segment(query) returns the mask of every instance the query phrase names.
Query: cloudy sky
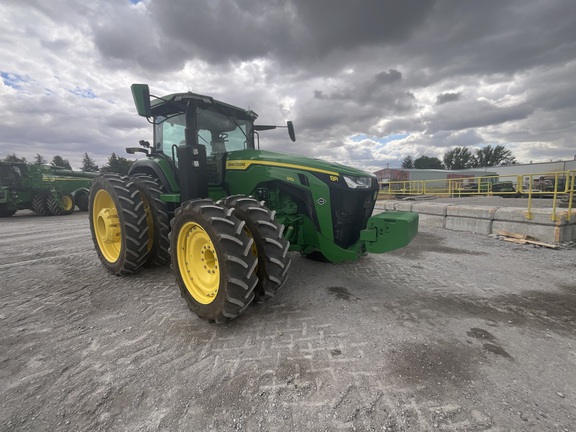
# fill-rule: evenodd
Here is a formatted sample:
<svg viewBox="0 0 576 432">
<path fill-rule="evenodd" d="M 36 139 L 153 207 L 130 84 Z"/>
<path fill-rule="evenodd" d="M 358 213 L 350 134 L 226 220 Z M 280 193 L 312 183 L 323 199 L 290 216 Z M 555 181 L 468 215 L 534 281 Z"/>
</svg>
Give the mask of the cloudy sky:
<svg viewBox="0 0 576 432">
<path fill-rule="evenodd" d="M 192 90 L 258 112 L 260 124 L 280 124 L 293 119 L 297 135 L 296 144 L 289 141 L 285 129 L 261 133 L 262 148 L 322 158 L 371 170 L 399 166 L 404 156 L 440 156 L 455 146 L 506 145 L 520 162 L 573 159 L 576 154 L 576 1 L 572 0 L 239 0 L 235 2 L 228 0 L 0 0 L 0 159 L 13 152 L 32 161 L 36 152 L 51 160 L 57 153 L 79 168 L 83 152 L 87 152 L 102 166 L 112 152 L 125 156 L 124 148 L 152 136 L 149 124 L 135 113 L 129 86 L 134 82 L 149 83 L 153 95 Z"/>
</svg>

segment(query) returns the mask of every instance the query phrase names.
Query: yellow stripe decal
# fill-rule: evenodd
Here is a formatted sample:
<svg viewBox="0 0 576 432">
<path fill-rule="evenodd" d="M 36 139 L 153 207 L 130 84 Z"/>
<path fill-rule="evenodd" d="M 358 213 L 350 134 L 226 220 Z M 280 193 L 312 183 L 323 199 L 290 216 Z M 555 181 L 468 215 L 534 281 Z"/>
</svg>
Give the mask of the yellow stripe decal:
<svg viewBox="0 0 576 432">
<path fill-rule="evenodd" d="M 60 177 L 48 178 L 44 177 L 42 181 L 52 182 L 57 181 L 65 181 L 84 180 L 92 180 L 92 178 L 75 177 L 61 178 Z"/>
<path fill-rule="evenodd" d="M 262 165 L 285 168 L 290 168 L 323 173 L 328 175 L 339 176 L 339 173 L 322 169 L 306 166 L 287 163 L 267 161 L 247 160 L 228 160 L 226 168 L 232 170 L 244 170 L 248 169 L 251 165 Z"/>
</svg>

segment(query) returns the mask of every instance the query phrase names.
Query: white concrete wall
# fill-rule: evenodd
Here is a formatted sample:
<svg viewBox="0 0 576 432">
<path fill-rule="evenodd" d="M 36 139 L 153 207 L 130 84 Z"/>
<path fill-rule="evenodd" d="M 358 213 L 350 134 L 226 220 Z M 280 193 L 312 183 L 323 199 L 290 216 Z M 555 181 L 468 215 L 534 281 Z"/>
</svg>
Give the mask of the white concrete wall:
<svg viewBox="0 0 576 432">
<path fill-rule="evenodd" d="M 514 207 L 496 207 L 457 205 L 442 203 L 414 202 L 405 201 L 403 202 L 388 200 L 379 202 L 380 207 L 384 206 L 387 211 L 412 211 L 419 214 L 421 224 L 430 225 L 457 231 L 464 231 L 482 234 L 497 234 L 501 231 L 506 231 L 518 234 L 526 234 L 542 242 L 555 243 L 561 243 L 576 240 L 576 210 L 572 210 L 571 219 L 565 209 L 556 209 L 556 221 L 551 220 L 551 209 L 532 209 L 530 216 L 526 211 L 528 210 Z"/>
</svg>

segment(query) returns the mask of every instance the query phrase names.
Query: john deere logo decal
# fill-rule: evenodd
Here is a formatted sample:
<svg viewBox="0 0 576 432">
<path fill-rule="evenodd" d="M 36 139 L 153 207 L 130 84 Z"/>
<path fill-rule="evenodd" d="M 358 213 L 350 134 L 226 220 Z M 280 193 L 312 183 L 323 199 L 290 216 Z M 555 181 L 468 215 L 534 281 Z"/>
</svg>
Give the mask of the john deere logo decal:
<svg viewBox="0 0 576 432">
<path fill-rule="evenodd" d="M 320 199 L 316 200 L 317 204 L 322 205 L 324 205 L 327 201 L 323 198 L 318 198 Z"/>
</svg>

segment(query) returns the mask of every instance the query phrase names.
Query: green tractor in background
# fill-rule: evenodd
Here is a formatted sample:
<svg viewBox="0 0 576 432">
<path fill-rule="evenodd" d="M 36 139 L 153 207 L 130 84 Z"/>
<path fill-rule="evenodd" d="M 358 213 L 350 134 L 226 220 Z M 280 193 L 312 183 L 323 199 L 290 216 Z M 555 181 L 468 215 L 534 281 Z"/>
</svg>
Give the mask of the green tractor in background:
<svg viewBox="0 0 576 432">
<path fill-rule="evenodd" d="M 76 205 L 82 211 L 88 211 L 88 195 L 91 182 L 97 175 L 96 173 L 69 170 L 61 167 L 29 164 L 22 162 L 14 162 L 0 161 L 0 217 L 11 217 L 19 210 L 29 209 L 42 216 L 53 216 L 66 215 L 72 213 Z"/>
<path fill-rule="evenodd" d="M 418 231 L 418 214 L 409 212 L 386 212 L 371 217 L 378 193 L 378 183 L 374 175 L 346 166 L 288 154 L 259 150 L 259 132 L 278 127 L 254 124 L 257 114 L 216 100 L 211 97 L 188 92 L 150 98 L 148 85 L 132 84 L 132 91 L 137 111 L 153 125 L 153 143 L 140 141 L 141 147 L 127 149 L 128 153 L 143 152 L 148 156 L 135 162 L 127 176 L 105 174 L 93 180 L 89 205 L 91 234 L 99 257 L 104 267 L 113 274 L 126 275 L 145 267 L 158 266 L 171 261 L 178 285 L 191 310 L 207 320 L 220 323 L 237 316 L 256 298 L 263 300 L 274 296 L 286 281 L 291 263 L 289 251 L 297 251 L 309 257 L 337 263 L 357 259 L 368 252 L 380 253 L 406 246 Z M 295 141 L 293 125 L 289 121 L 287 127 L 291 140 Z"/>
</svg>

